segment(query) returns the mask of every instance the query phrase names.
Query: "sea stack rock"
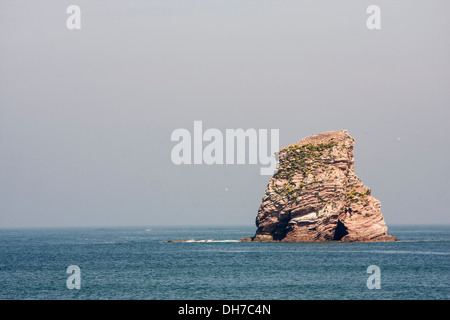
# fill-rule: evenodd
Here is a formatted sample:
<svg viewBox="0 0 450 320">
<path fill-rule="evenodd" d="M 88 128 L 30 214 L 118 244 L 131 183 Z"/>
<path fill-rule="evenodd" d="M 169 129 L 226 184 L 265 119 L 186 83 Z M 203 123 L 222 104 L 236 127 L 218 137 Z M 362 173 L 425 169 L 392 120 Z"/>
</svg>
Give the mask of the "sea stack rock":
<svg viewBox="0 0 450 320">
<path fill-rule="evenodd" d="M 387 228 L 380 208 L 381 203 L 371 195 L 371 189 L 365 186 L 356 175 L 354 169 L 353 147 L 355 139 L 350 136 L 346 130 L 321 133 L 308 137 L 295 144 L 279 149 L 278 169 L 267 185 L 256 219 L 257 230 L 255 237 L 243 240 L 250 241 L 275 241 L 298 242 L 323 241 L 396 241 L 395 237 L 387 234 Z"/>
</svg>

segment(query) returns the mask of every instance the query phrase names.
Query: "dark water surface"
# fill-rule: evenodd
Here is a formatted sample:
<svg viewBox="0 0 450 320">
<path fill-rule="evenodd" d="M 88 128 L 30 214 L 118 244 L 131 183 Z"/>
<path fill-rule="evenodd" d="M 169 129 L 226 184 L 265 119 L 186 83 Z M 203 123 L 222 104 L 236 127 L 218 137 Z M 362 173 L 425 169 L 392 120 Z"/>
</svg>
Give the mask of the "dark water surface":
<svg viewBox="0 0 450 320">
<path fill-rule="evenodd" d="M 0 229 L 0 299 L 7 299 L 450 299 L 450 226 L 390 226 L 389 233 L 403 240 L 398 242 L 378 243 L 256 243 L 225 241 L 253 235 L 256 228 L 243 226 L 227 227 L 151 227 L 152 231 L 145 231 L 145 227 L 107 228 L 15 229 Z M 67 289 L 66 282 L 68 276 L 66 270 L 69 265 L 78 265 L 81 271 L 81 289 Z M 371 274 L 366 273 L 370 265 L 377 265 L 381 271 L 381 288 L 369 290 L 366 283 Z M 223 240 L 218 242 L 167 243 L 166 240 L 191 238 Z"/>
</svg>

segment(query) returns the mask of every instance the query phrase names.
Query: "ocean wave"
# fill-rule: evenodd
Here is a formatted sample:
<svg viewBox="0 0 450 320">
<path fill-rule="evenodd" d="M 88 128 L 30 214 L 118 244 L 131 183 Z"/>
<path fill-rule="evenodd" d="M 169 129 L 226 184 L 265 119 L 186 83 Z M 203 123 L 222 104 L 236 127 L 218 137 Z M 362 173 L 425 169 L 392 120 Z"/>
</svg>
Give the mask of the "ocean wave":
<svg viewBox="0 0 450 320">
<path fill-rule="evenodd" d="M 241 242 L 238 240 L 220 240 L 208 239 L 200 240 L 191 239 L 187 240 L 173 240 L 166 241 L 164 242 L 188 243 L 218 243 L 235 242 Z"/>
</svg>

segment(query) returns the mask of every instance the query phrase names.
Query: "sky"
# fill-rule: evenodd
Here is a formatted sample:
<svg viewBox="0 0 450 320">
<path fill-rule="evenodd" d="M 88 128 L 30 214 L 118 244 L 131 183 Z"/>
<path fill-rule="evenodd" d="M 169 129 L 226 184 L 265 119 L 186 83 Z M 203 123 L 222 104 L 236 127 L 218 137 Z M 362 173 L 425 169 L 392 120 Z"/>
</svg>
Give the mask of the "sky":
<svg viewBox="0 0 450 320">
<path fill-rule="evenodd" d="M 445 0 L 349 1 L 210 0 L 122 1 L 31 1 L 3 0 L 0 4 L 0 227 L 207 225 L 254 225 L 257 211 L 270 176 L 260 175 L 260 164 L 175 165 L 171 158 L 173 131 L 183 127 L 193 133 L 194 121 L 202 121 L 203 129 L 279 129 L 279 147 L 292 144 L 307 136 L 327 131 L 347 129 L 356 142 L 354 151 L 356 173 L 382 205 L 386 224 L 450 224 L 448 204 L 450 173 L 449 165 L 450 73 L 449 2 Z M 66 8 L 73 3 L 81 8 L 81 30 L 68 30 Z M 381 30 L 369 30 L 366 25 L 368 5 L 377 4 L 381 10 Z"/>
</svg>

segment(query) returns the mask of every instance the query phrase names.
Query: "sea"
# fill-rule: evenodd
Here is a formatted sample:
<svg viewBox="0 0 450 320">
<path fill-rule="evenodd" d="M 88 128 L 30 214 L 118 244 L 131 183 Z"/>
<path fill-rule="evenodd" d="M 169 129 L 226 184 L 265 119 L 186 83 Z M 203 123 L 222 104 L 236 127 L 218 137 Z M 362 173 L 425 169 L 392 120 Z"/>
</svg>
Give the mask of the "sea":
<svg viewBox="0 0 450 320">
<path fill-rule="evenodd" d="M 240 238 L 254 235 L 255 226 L 205 226 L 167 227 L 159 226 L 68 228 L 46 228 L 0 229 L 0 299 L 13 300 L 110 300 L 328 300 L 448 300 L 450 296 L 450 225 L 391 225 L 388 232 L 402 241 L 393 242 L 361 243 L 322 242 L 318 243 L 281 243 L 237 242 Z M 167 240 L 195 240 L 190 242 L 167 242 Z"/>
</svg>

